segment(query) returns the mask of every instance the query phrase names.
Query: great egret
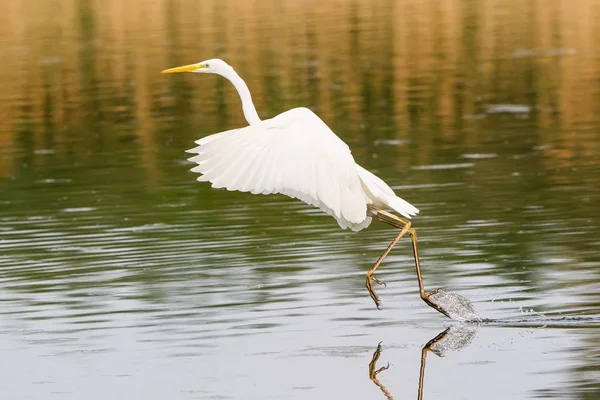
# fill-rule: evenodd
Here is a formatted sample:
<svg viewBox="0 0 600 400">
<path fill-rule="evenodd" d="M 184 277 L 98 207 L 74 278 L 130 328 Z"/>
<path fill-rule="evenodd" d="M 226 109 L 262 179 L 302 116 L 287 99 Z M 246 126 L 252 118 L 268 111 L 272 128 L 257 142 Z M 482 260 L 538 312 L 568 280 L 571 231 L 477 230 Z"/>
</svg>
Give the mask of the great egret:
<svg viewBox="0 0 600 400">
<path fill-rule="evenodd" d="M 369 226 L 373 217 L 401 230 L 366 275 L 366 286 L 376 306 L 380 309 L 381 303 L 373 287 L 373 283 L 384 284 L 374 276 L 375 271 L 394 246 L 404 235 L 409 234 L 411 238 L 421 298 L 429 305 L 443 314 L 449 316 L 442 306 L 435 303 L 431 296 L 437 292 L 426 292 L 423 285 L 417 247 L 417 235 L 408 219 L 417 214 L 420 210 L 401 198 L 382 180 L 356 163 L 347 144 L 342 141 L 317 115 L 307 108 L 294 108 L 265 121 L 259 118 L 247 85 L 229 64 L 220 59 L 212 59 L 165 70 L 161 73 L 176 73 L 185 72 L 218 74 L 226 78 L 234 85 L 241 99 L 243 112 L 249 126 L 210 135 L 196 141 L 198 146 L 187 151 L 194 154 L 189 160 L 197 164 L 191 171 L 202 174 L 197 180 L 212 183 L 212 187 L 258 194 L 280 193 L 317 207 L 334 218 L 342 229 L 349 228 L 354 231 L 359 231 Z M 406 218 L 396 215 L 386 210 L 394 211 Z"/>
</svg>

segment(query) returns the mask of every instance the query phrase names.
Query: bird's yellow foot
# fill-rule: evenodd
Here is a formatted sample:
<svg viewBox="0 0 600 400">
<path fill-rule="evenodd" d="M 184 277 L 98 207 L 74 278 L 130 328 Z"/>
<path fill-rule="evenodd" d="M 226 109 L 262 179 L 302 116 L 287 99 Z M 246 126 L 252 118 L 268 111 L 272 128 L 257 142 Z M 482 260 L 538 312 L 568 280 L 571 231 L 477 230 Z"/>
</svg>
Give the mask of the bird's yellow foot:
<svg viewBox="0 0 600 400">
<path fill-rule="evenodd" d="M 377 308 L 380 309 L 381 303 L 380 299 L 374 291 L 372 282 L 374 282 L 380 285 L 386 286 L 386 284 L 378 279 L 372 274 L 367 274 L 366 277 L 366 286 L 372 299 L 373 299 Z"/>
</svg>

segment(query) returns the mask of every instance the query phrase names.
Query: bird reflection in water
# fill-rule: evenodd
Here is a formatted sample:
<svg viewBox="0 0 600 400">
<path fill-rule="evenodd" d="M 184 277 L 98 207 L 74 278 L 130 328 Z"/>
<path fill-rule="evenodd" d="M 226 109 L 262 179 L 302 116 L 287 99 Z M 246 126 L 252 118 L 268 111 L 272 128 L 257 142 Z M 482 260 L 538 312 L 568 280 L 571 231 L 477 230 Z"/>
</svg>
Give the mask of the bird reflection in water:
<svg viewBox="0 0 600 400">
<path fill-rule="evenodd" d="M 388 399 L 393 399 L 390 393 L 382 383 L 378 380 L 377 375 L 381 372 L 389 368 L 389 362 L 386 366 L 376 369 L 376 364 L 380 356 L 382 351 L 381 346 L 381 341 L 377 347 L 376 351 L 374 353 L 371 361 L 369 364 L 369 377 L 380 389 L 386 397 Z"/>
<path fill-rule="evenodd" d="M 447 352 L 460 350 L 471 343 L 475 335 L 477 329 L 477 325 L 463 324 L 462 325 L 454 326 L 448 328 L 429 341 L 421 350 L 421 357 L 417 399 L 422 400 L 426 365 L 427 354 L 431 352 L 440 357 L 444 357 Z M 369 364 L 369 378 L 382 392 L 388 400 L 393 399 L 392 395 L 382 383 L 378 380 L 378 374 L 389 368 L 389 363 L 382 367 L 377 368 L 377 363 L 382 353 L 381 341 L 375 351 Z"/>
</svg>

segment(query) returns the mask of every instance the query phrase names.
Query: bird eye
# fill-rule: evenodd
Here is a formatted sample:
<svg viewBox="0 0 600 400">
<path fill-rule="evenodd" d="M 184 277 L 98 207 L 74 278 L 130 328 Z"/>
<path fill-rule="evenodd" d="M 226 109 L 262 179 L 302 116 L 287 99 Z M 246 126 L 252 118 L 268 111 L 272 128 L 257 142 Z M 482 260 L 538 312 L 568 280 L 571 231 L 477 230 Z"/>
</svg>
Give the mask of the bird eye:
<svg viewBox="0 0 600 400">
<path fill-rule="evenodd" d="M 210 65 L 209 64 L 205 64 L 206 68 L 210 68 Z"/>
</svg>

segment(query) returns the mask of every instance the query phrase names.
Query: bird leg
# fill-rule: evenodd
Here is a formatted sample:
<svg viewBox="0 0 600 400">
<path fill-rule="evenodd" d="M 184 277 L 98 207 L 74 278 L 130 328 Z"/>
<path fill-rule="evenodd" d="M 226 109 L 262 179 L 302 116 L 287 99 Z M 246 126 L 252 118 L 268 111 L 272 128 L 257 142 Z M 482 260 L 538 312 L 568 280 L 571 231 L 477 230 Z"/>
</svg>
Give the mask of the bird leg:
<svg viewBox="0 0 600 400">
<path fill-rule="evenodd" d="M 385 286 L 385 283 L 381 281 L 374 276 L 375 271 L 384 259 L 395 245 L 410 229 L 410 222 L 403 227 L 401 231 L 394 239 L 368 272 L 367 271 L 366 278 L 366 286 L 368 290 L 371 297 L 375 303 L 377 308 L 380 309 L 381 303 L 380 299 L 374 291 L 372 282 Z"/>
<path fill-rule="evenodd" d="M 448 313 L 442 308 L 430 300 L 430 296 L 437 292 L 426 292 L 424 288 L 421 272 L 420 263 L 418 255 L 417 240 L 417 235 L 415 230 L 411 226 L 411 222 L 403 218 L 376 207 L 372 205 L 368 205 L 368 210 L 373 218 L 375 218 L 392 226 L 402 230 L 390 244 L 370 270 L 366 274 L 366 285 L 370 295 L 379 310 L 381 303 L 373 288 L 372 281 L 382 285 L 382 282 L 376 279 L 373 274 L 379 265 L 388 254 L 397 242 L 408 232 L 411 238 L 417 276 L 419 287 L 420 296 L 423 301 L 431 307 L 449 317 Z"/>
</svg>

